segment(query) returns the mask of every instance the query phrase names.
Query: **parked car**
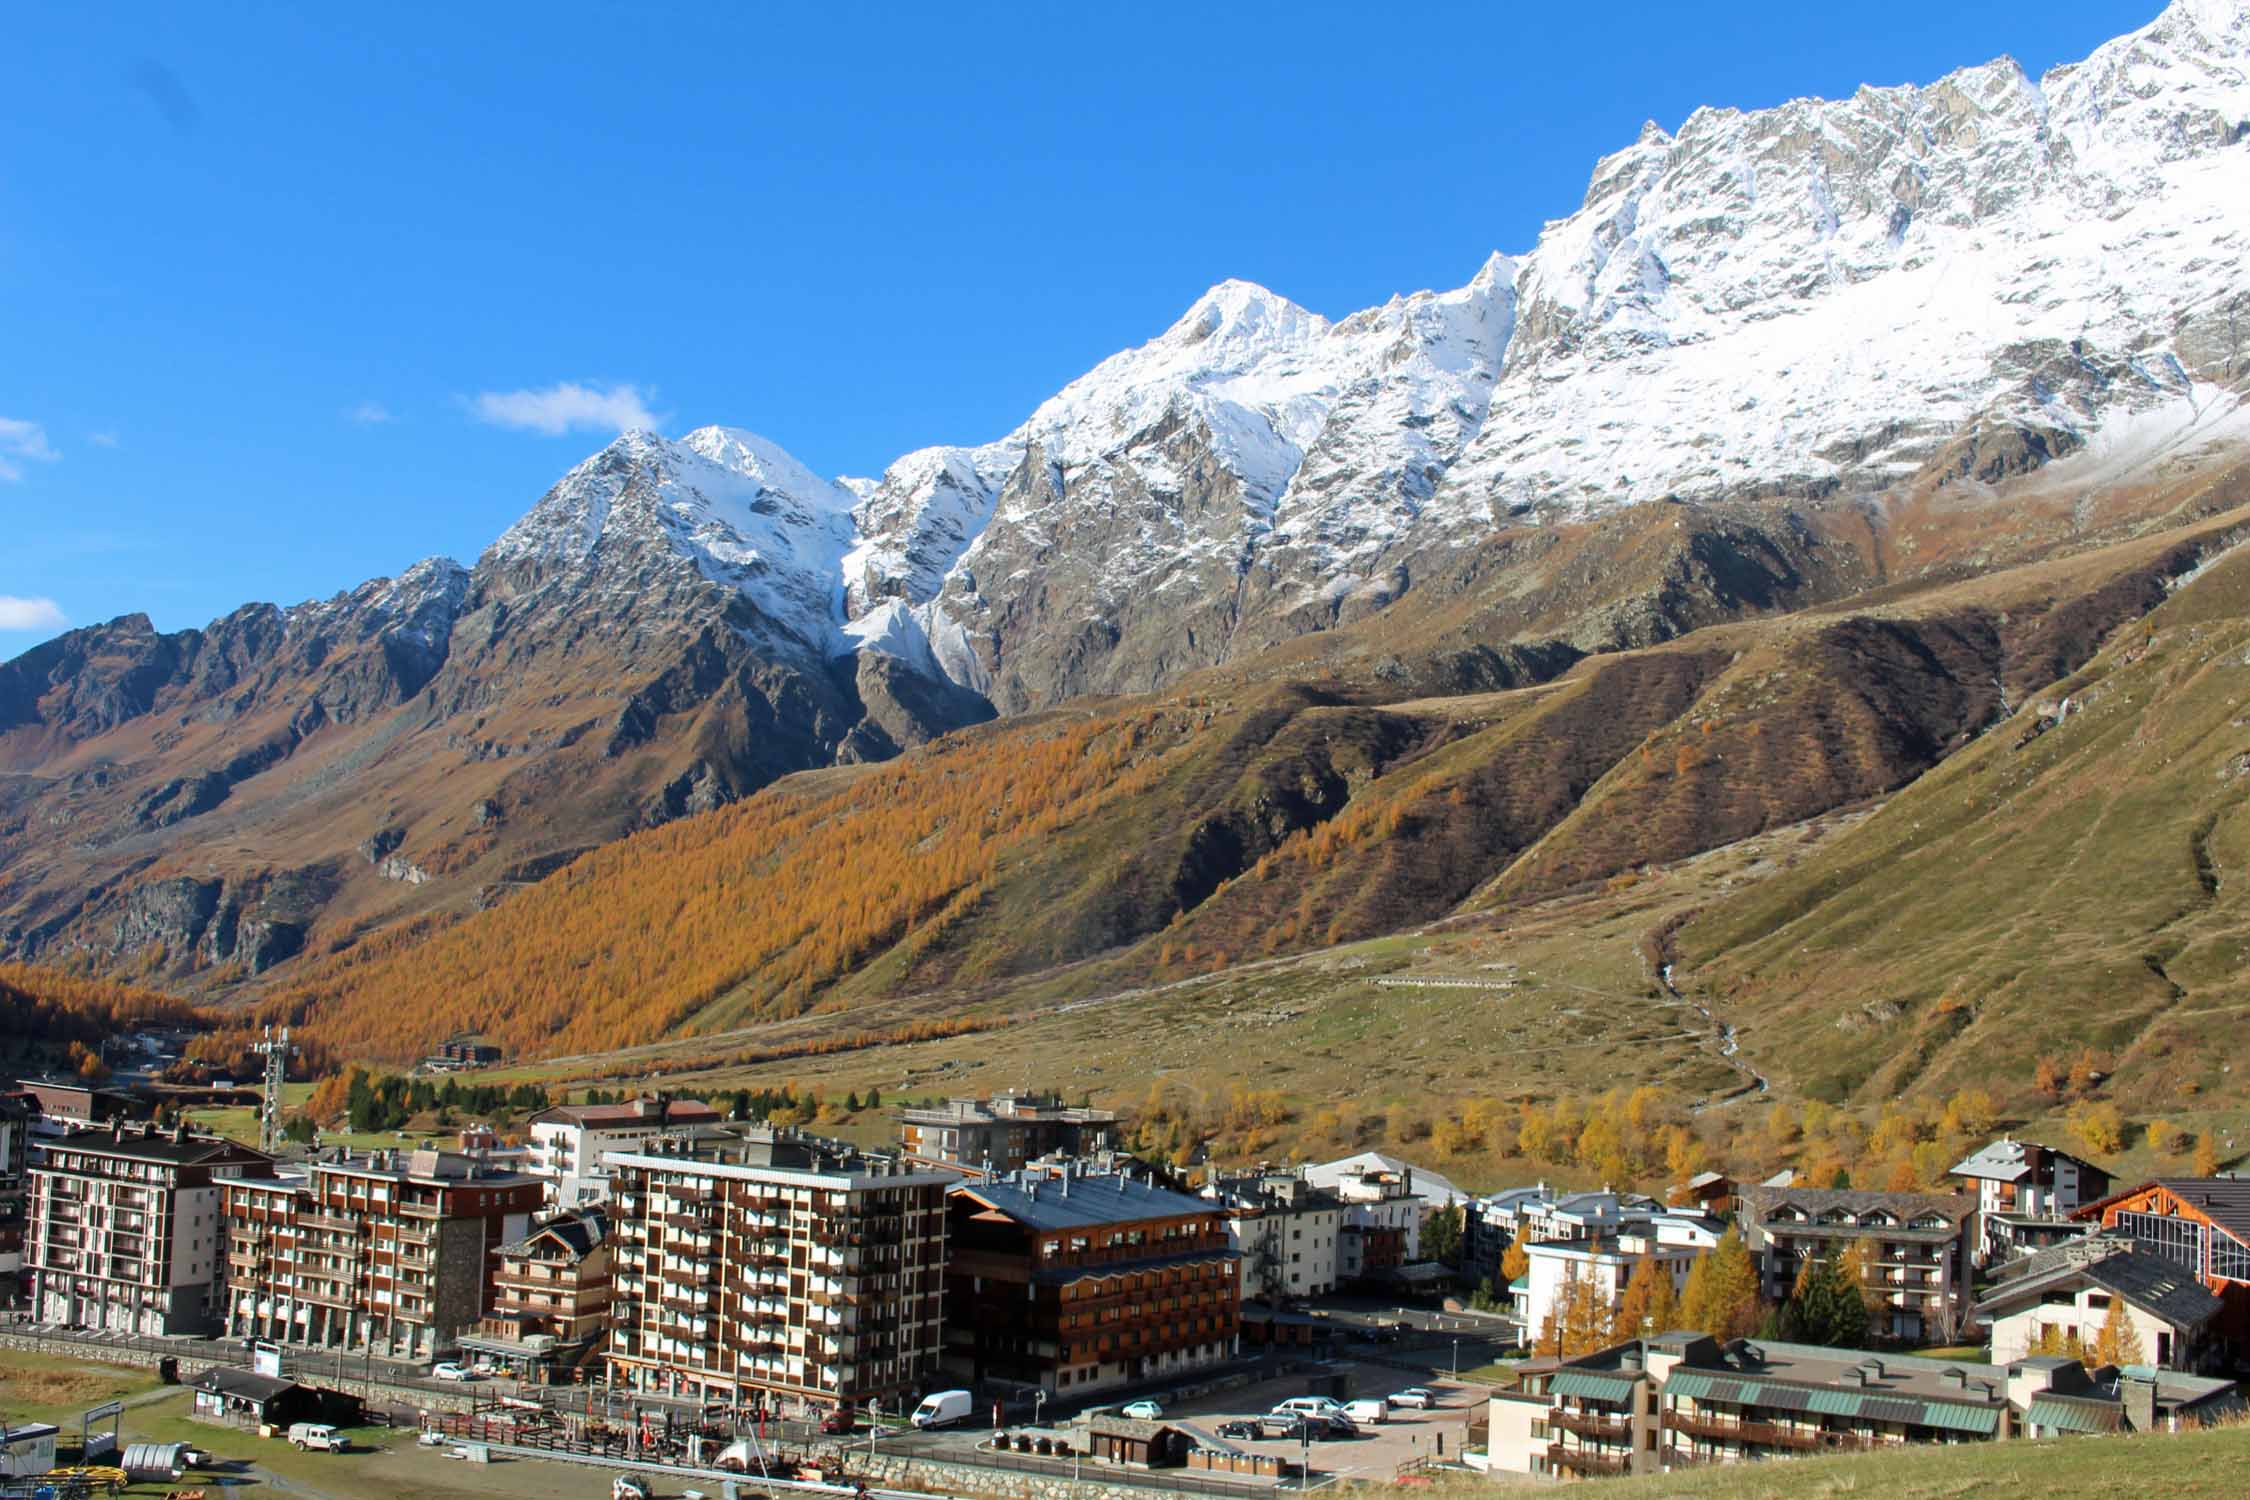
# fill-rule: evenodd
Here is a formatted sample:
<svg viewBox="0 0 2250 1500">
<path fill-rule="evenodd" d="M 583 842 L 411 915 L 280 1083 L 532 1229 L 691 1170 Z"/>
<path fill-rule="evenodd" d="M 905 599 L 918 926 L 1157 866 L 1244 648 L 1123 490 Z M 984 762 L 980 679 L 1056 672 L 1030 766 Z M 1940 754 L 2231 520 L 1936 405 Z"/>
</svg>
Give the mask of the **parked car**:
<svg viewBox="0 0 2250 1500">
<path fill-rule="evenodd" d="M 1163 1408 L 1157 1401 L 1141 1398 L 1122 1407 L 1121 1415 L 1126 1418 L 1141 1421 L 1160 1421 L 1163 1416 Z"/>
<path fill-rule="evenodd" d="M 845 1435 L 853 1433 L 857 1428 L 857 1412 L 851 1405 L 841 1405 L 825 1415 L 820 1424 L 820 1432 L 825 1435 Z"/>
<path fill-rule="evenodd" d="M 1264 1439 L 1274 1441 L 1295 1441 L 1308 1435 L 1306 1418 L 1299 1414 L 1291 1412 L 1273 1412 L 1258 1420 L 1260 1434 Z"/>
<path fill-rule="evenodd" d="M 349 1449 L 349 1441 L 332 1426 L 327 1424 L 299 1422 L 290 1425 L 286 1439 L 301 1451 L 313 1451 L 343 1452 Z"/>
<path fill-rule="evenodd" d="M 1356 1424 L 1377 1424 L 1387 1421 L 1389 1414 L 1389 1403 L 1384 1398 L 1358 1398 L 1345 1404 L 1343 1413 Z"/>
<path fill-rule="evenodd" d="M 613 1478 L 612 1491 L 612 1500 L 651 1500 L 651 1490 L 646 1481 L 635 1475 L 619 1474 Z"/>
<path fill-rule="evenodd" d="M 1256 1421 L 1239 1419 L 1222 1422 L 1216 1429 L 1219 1438 L 1231 1440 L 1255 1440 L 1262 1436 L 1260 1425 Z"/>
<path fill-rule="evenodd" d="M 1436 1404 L 1435 1394 L 1426 1387 L 1412 1387 L 1392 1394 L 1388 1399 L 1389 1405 L 1396 1408 L 1428 1409 Z"/>
<path fill-rule="evenodd" d="M 1305 1420 L 1310 1430 L 1310 1436 L 1313 1440 L 1346 1439 L 1359 1437 L 1359 1428 L 1340 1411 L 1332 1413 L 1308 1415 Z"/>
<path fill-rule="evenodd" d="M 445 1361 L 435 1365 L 432 1370 L 432 1378 L 445 1381 L 466 1382 L 475 1378 L 471 1370 L 463 1364 L 452 1361 Z"/>
<path fill-rule="evenodd" d="M 420 1432 L 417 1437 L 417 1446 L 428 1447 L 443 1447 L 448 1440 L 445 1434 L 433 1429 L 427 1429 Z"/>
<path fill-rule="evenodd" d="M 1305 1396 L 1286 1400 L 1271 1408 L 1272 1412 L 1277 1415 L 1286 1413 L 1301 1416 L 1326 1415 L 1343 1412 L 1343 1405 L 1330 1397 Z"/>
</svg>

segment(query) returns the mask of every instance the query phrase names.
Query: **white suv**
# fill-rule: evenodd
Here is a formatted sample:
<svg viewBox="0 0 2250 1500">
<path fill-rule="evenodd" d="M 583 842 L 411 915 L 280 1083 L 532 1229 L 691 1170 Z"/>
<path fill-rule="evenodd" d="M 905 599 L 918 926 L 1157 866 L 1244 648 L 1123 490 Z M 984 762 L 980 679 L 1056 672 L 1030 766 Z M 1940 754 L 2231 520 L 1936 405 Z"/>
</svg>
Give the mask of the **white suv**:
<svg viewBox="0 0 2250 1500">
<path fill-rule="evenodd" d="M 1284 1415 L 1329 1417 L 1344 1415 L 1344 1406 L 1332 1398 L 1308 1396 L 1287 1400 L 1272 1407 L 1272 1415 Z"/>
</svg>

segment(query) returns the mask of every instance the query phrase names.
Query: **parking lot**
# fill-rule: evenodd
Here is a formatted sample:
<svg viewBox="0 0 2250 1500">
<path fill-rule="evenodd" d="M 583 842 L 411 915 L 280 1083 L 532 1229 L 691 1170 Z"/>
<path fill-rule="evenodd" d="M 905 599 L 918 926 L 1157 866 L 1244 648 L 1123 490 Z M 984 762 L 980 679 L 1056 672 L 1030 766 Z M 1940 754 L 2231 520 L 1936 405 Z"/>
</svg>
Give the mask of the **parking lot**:
<svg viewBox="0 0 2250 1500">
<path fill-rule="evenodd" d="M 1308 1445 L 1311 1467 L 1346 1477 L 1386 1478 L 1416 1460 L 1458 1458 L 1472 1417 L 1481 1416 L 1483 1389 L 1456 1385 L 1443 1380 L 1417 1380 L 1413 1375 L 1386 1365 L 1339 1362 L 1321 1377 L 1292 1376 L 1260 1383 L 1166 1408 L 1165 1420 L 1183 1423 L 1216 1441 L 1220 1423 L 1234 1419 L 1257 1419 L 1285 1400 L 1308 1394 L 1328 1395 L 1326 1374 L 1343 1375 L 1347 1382 L 1345 1399 L 1383 1397 L 1420 1383 L 1434 1393 L 1437 1403 L 1427 1410 L 1394 1408 L 1387 1422 L 1361 1425 L 1357 1438 L 1317 1440 Z M 1307 1450 L 1298 1440 L 1224 1439 L 1231 1446 L 1295 1459 Z"/>
</svg>

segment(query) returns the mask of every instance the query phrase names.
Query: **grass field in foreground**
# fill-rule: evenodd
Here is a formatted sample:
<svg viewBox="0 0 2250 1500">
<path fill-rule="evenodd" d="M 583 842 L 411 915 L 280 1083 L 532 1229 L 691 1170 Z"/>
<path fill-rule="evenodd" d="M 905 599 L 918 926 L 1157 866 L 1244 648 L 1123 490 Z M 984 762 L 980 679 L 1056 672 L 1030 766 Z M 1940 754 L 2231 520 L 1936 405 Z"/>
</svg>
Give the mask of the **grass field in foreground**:
<svg viewBox="0 0 2250 1500">
<path fill-rule="evenodd" d="M 1821 1500 L 1835 1496 L 1880 1497 L 1884 1500 L 2040 1500 L 2044 1497 L 2137 1493 L 2177 1500 L 2230 1500 L 2250 1493 L 2250 1424 L 2237 1424 L 2186 1434 L 1971 1443 L 1869 1454 L 1723 1466 L 1670 1475 L 1599 1482 L 1603 1500 Z M 1490 1494 L 1490 1480 L 1463 1477 L 1435 1487 L 1446 1500 L 1464 1500 Z"/>
</svg>

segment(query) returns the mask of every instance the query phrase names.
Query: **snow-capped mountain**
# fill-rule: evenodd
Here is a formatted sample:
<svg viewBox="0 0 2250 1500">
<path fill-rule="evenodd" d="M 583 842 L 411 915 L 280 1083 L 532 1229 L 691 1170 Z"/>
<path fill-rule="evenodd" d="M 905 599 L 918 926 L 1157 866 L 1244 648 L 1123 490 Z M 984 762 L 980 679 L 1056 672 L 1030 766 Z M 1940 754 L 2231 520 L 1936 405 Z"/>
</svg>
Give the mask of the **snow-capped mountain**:
<svg viewBox="0 0 2250 1500">
<path fill-rule="evenodd" d="M 2004 60 L 1939 80 L 1750 112 L 1702 109 L 1671 134 L 1655 126 L 1597 165 L 1583 203 L 1520 255 L 1491 254 L 1458 290 L 1415 293 L 1333 321 L 1248 282 L 1221 281 L 1148 343 L 1105 359 L 992 442 L 910 452 L 875 479 L 825 479 L 750 431 L 629 432 L 569 471 L 469 569 L 440 558 L 321 602 L 246 606 L 203 629 L 159 634 L 139 615 L 68 633 L 0 667 L 0 952 L 192 953 L 257 969 L 318 938 L 331 901 L 351 919 L 496 898 L 601 841 L 743 795 L 791 772 L 884 756 L 986 718 L 1096 693 L 1142 691 L 1311 633 L 1354 627 L 1260 660 L 1246 672 L 1337 676 L 1366 691 L 1456 692 L 1552 677 L 1584 652 L 1637 644 L 1942 568 L 1978 567 L 2119 535 L 2191 486 L 2145 485 L 2250 433 L 2250 1 L 2178 0 L 2151 24 L 2035 81 Z"/>
<path fill-rule="evenodd" d="M 2238 436 L 2250 319 L 2250 7 L 2242 0 L 2178 0 L 2150 25 L 2034 82 L 2005 58 L 1940 80 L 1755 111 L 1701 109 L 1672 134 L 1655 126 L 1597 166 L 1583 204 L 1521 257 L 1494 255 L 1464 288 L 1402 298 L 1333 323 L 1259 286 L 1222 281 L 1153 341 L 1104 360 L 995 443 L 909 453 L 876 481 L 825 482 L 750 434 L 709 428 L 675 444 L 635 433 L 575 471 L 486 560 L 589 552 L 607 535 L 664 542 L 708 579 L 737 587 L 806 651 L 881 651 L 1021 709 L 1088 690 L 1150 688 L 1187 669 L 1385 605 L 1412 584 L 1410 561 L 1517 524 L 1582 519 L 1642 501 L 1877 501 L 1921 483 L 1995 480 L 2088 447 L 2152 457 Z"/>
</svg>

